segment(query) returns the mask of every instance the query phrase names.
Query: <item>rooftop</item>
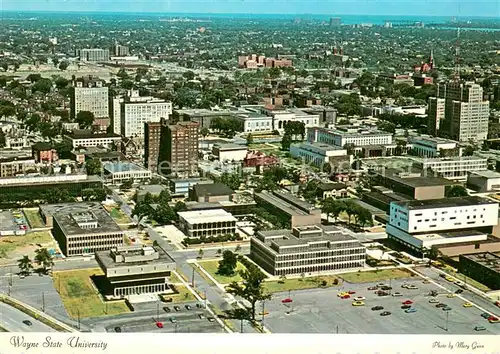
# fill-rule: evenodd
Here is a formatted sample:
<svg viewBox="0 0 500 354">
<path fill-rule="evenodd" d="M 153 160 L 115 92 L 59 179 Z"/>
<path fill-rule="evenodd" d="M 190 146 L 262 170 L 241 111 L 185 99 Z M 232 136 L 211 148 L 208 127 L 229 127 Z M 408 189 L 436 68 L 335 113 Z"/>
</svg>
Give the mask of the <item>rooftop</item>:
<svg viewBox="0 0 500 354">
<path fill-rule="evenodd" d="M 99 202 L 83 202 L 79 203 L 68 203 L 41 205 L 40 208 L 43 214 L 52 216 L 57 222 L 66 236 L 89 235 L 99 233 L 124 233 L 121 229 L 106 211 Z M 85 226 L 83 229 L 81 226 Z"/>
<path fill-rule="evenodd" d="M 151 246 L 135 245 L 133 246 L 125 246 L 114 248 L 108 251 L 96 252 L 96 256 L 101 264 L 107 269 L 111 268 L 126 267 L 149 264 L 161 264 L 170 263 L 175 264 L 175 261 L 159 247 Z"/>
<path fill-rule="evenodd" d="M 121 139 L 120 135 L 119 135 L 112 133 L 94 133 L 90 130 L 79 129 L 72 131 L 72 133 L 66 135 L 72 139 L 87 139 L 91 138 L 93 139 L 108 138 L 112 138 Z"/>
<path fill-rule="evenodd" d="M 283 193 L 276 193 L 262 192 L 260 193 L 256 193 L 255 195 L 290 215 L 306 215 L 311 214 L 307 211 L 315 208 L 307 202 L 300 200 L 300 199 L 289 194 Z M 295 201 L 299 206 L 294 205 Z"/>
<path fill-rule="evenodd" d="M 499 273 L 500 273 L 500 256 L 494 254 L 489 252 L 472 254 L 465 255 L 461 255 L 464 257 L 470 260 L 471 260 Z"/>
<path fill-rule="evenodd" d="M 400 206 L 405 207 L 410 210 L 414 210 L 432 208 L 445 208 L 477 205 L 498 204 L 498 202 L 488 199 L 476 196 L 469 196 L 467 197 L 460 197 L 440 199 L 420 200 L 412 200 L 401 202 L 394 202 L 392 203 Z"/>
<path fill-rule="evenodd" d="M 235 192 L 234 191 L 224 184 L 220 183 L 212 183 L 208 184 L 198 184 L 193 186 L 194 191 L 198 197 L 203 196 L 218 196 L 231 195 Z"/>
<path fill-rule="evenodd" d="M 493 171 L 489 170 L 485 170 L 483 171 L 478 171 L 470 172 L 470 175 L 473 176 L 477 176 L 487 178 L 500 178 L 500 173 Z"/>
<path fill-rule="evenodd" d="M 414 235 L 415 238 L 423 241 L 427 241 L 440 239 L 444 239 L 461 238 L 475 236 L 481 236 L 487 239 L 487 234 L 474 230 L 458 230 L 456 231 L 442 232 L 423 234 Z M 456 245 L 458 243 L 452 243 L 452 245 Z"/>
<path fill-rule="evenodd" d="M 232 143 L 227 143 L 225 144 L 218 144 L 214 145 L 214 148 L 216 148 L 220 150 L 221 151 L 241 150 L 248 150 L 248 147 L 244 145 L 240 145 Z"/>
<path fill-rule="evenodd" d="M 105 163 L 103 166 L 104 169 L 111 173 L 125 172 L 147 170 L 137 165 L 127 162 L 122 162 L 118 161 L 120 162 L 113 162 Z"/>
<path fill-rule="evenodd" d="M 312 129 L 317 129 L 328 133 L 342 136 L 346 137 L 359 136 L 369 136 L 384 135 L 388 135 L 392 136 L 392 134 L 387 132 L 377 130 L 373 129 L 358 129 L 355 131 L 349 131 L 337 129 L 319 128 L 314 128 Z"/>
<path fill-rule="evenodd" d="M 180 218 L 185 220 L 188 223 L 192 225 L 201 223 L 224 222 L 232 221 L 236 222 L 237 220 L 232 214 L 222 209 L 211 209 L 207 210 L 203 210 L 191 211 L 179 212 L 178 214 Z"/>
<path fill-rule="evenodd" d="M 344 148 L 319 142 L 304 142 L 300 143 L 296 143 L 291 145 L 297 146 L 303 149 L 308 149 L 321 150 L 325 152 L 333 150 L 345 150 Z"/>
</svg>

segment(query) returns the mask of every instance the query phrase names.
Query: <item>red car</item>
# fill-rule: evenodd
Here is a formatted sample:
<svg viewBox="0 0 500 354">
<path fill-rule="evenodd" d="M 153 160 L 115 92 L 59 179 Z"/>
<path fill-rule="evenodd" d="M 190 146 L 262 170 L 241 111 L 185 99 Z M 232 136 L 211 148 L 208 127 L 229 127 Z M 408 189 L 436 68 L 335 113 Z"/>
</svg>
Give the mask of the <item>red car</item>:
<svg viewBox="0 0 500 354">
<path fill-rule="evenodd" d="M 489 321 L 498 321 L 499 319 L 495 316 L 491 316 L 486 319 Z"/>
<path fill-rule="evenodd" d="M 348 291 L 348 293 L 352 295 L 352 294 L 356 294 L 356 292 L 354 291 Z"/>
<path fill-rule="evenodd" d="M 402 303 L 402 304 L 406 305 L 410 305 L 414 303 L 410 300 L 407 300 Z"/>
<path fill-rule="evenodd" d="M 156 326 L 159 328 L 163 328 L 163 323 L 161 322 L 156 322 Z"/>
<path fill-rule="evenodd" d="M 349 299 L 350 297 L 350 295 L 345 295 L 340 298 L 342 299 Z"/>
<path fill-rule="evenodd" d="M 294 301 L 290 298 L 286 298 L 282 300 L 282 303 L 290 303 Z"/>
</svg>

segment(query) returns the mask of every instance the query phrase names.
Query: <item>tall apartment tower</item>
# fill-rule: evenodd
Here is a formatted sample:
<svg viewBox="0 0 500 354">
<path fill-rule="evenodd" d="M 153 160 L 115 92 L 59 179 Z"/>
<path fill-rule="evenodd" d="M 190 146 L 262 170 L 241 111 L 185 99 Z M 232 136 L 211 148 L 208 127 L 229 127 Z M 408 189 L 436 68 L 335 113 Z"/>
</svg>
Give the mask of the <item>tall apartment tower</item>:
<svg viewBox="0 0 500 354">
<path fill-rule="evenodd" d="M 111 123 L 114 135 L 115 134 L 121 135 L 121 106 L 124 101 L 123 98 L 118 98 L 116 97 L 111 99 L 111 105 L 110 109 Z"/>
<path fill-rule="evenodd" d="M 489 101 L 483 101 L 483 90 L 480 85 L 473 83 L 463 83 L 456 81 L 443 84 L 439 84 L 437 88 L 437 97 L 430 97 L 428 106 L 429 128 L 429 133 L 433 135 L 438 135 L 447 137 L 457 141 L 468 141 L 471 139 L 477 141 L 482 141 L 487 138 L 489 114 Z"/>
<path fill-rule="evenodd" d="M 144 139 L 145 167 L 154 172 L 157 172 L 158 161 L 159 157 L 159 152 L 161 136 L 161 122 L 145 122 L 144 125 Z"/>
<path fill-rule="evenodd" d="M 108 87 L 103 86 L 102 81 L 89 82 L 85 87 L 83 82 L 77 81 L 71 97 L 71 118 L 74 119 L 80 111 L 88 111 L 93 113 L 95 118 L 95 124 L 96 124 L 105 128 L 109 125 L 109 92 Z"/>
<path fill-rule="evenodd" d="M 76 51 L 76 55 L 78 56 L 80 61 L 91 61 L 95 62 L 102 61 L 108 61 L 110 58 L 110 54 L 109 49 L 105 49 L 94 48 L 90 49 L 80 49 Z"/>
<path fill-rule="evenodd" d="M 114 47 L 114 55 L 117 57 L 129 56 L 129 47 L 117 44 Z"/>
<path fill-rule="evenodd" d="M 160 149 L 158 163 L 158 171 L 162 174 L 174 175 L 178 177 L 186 177 L 198 175 L 198 150 L 199 128 L 199 123 L 195 122 L 180 122 L 175 125 L 168 125 L 166 119 L 161 119 L 161 134 Z"/>
</svg>

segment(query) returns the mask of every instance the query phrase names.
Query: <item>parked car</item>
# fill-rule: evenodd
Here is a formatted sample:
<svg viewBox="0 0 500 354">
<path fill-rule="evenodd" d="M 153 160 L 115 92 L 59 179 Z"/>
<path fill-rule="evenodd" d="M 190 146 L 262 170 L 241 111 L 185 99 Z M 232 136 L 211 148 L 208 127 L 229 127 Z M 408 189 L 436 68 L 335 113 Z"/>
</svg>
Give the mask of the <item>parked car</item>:
<svg viewBox="0 0 500 354">
<path fill-rule="evenodd" d="M 169 307 L 163 307 L 163 310 L 168 313 L 172 311 L 171 310 Z"/>
<path fill-rule="evenodd" d="M 387 291 L 388 290 L 392 290 L 392 287 L 390 286 L 382 286 L 381 289 Z"/>
<path fill-rule="evenodd" d="M 400 297 L 404 295 L 398 292 L 396 292 L 391 295 L 395 297 Z"/>
<path fill-rule="evenodd" d="M 481 314 L 481 318 L 482 317 L 486 319 L 488 319 L 491 315 L 488 313 L 485 312 Z"/>
<path fill-rule="evenodd" d="M 181 311 L 181 308 L 180 307 L 176 305 L 175 307 L 174 305 L 174 310 L 177 312 Z"/>
<path fill-rule="evenodd" d="M 177 323 L 177 321 L 175 317 L 171 317 L 170 319 L 171 323 Z"/>
<path fill-rule="evenodd" d="M 188 310 L 191 310 L 192 308 L 192 306 L 188 304 L 186 306 L 185 304 L 185 308 Z"/>
<path fill-rule="evenodd" d="M 294 301 L 290 298 L 286 298 L 282 300 L 282 303 L 291 303 Z"/>
<path fill-rule="evenodd" d="M 365 303 L 362 301 L 354 301 L 352 304 L 352 306 L 365 306 Z"/>
<path fill-rule="evenodd" d="M 371 286 L 370 288 L 369 286 L 367 290 L 372 291 L 373 290 L 377 290 L 378 288 L 378 286 Z"/>
<path fill-rule="evenodd" d="M 117 326 L 117 327 L 114 328 L 115 332 L 120 333 L 122 332 L 121 328 Z"/>
<path fill-rule="evenodd" d="M 456 295 L 452 293 L 451 293 L 446 296 L 449 298 L 454 298 Z"/>
<path fill-rule="evenodd" d="M 384 311 L 380 313 L 380 316 L 386 316 L 391 315 L 391 312 L 387 311 Z"/>
<path fill-rule="evenodd" d="M 215 318 L 213 317 L 207 317 L 207 320 L 210 322 L 214 322 L 215 320 Z"/>
<path fill-rule="evenodd" d="M 199 303 L 197 303 L 196 306 L 197 308 L 201 308 L 200 309 L 204 307 L 203 304 Z"/>
<path fill-rule="evenodd" d="M 385 308 L 382 306 L 375 306 L 371 308 L 371 310 L 376 311 L 382 310 Z"/>
<path fill-rule="evenodd" d="M 403 304 L 408 305 L 410 305 L 414 303 L 410 300 L 407 300 L 403 302 Z"/>
<path fill-rule="evenodd" d="M 447 307 L 447 305 L 443 303 L 438 303 L 436 306 L 436 308 L 442 308 Z"/>
<path fill-rule="evenodd" d="M 459 294 L 463 293 L 463 290 L 461 289 L 457 289 L 455 292 L 455 294 Z"/>
<path fill-rule="evenodd" d="M 32 322 L 28 320 L 24 320 L 22 321 L 25 325 L 29 326 L 32 326 Z"/>
<path fill-rule="evenodd" d="M 452 308 L 448 306 L 446 306 L 441 309 L 444 311 L 450 311 Z"/>
<path fill-rule="evenodd" d="M 355 297 L 354 300 L 357 301 L 361 301 L 365 300 L 365 297 L 361 296 L 357 296 L 359 297 Z"/>
<path fill-rule="evenodd" d="M 159 328 L 163 328 L 164 327 L 162 322 L 156 322 L 156 326 Z"/>
<path fill-rule="evenodd" d="M 500 319 L 494 316 L 492 316 L 488 318 L 488 321 L 491 323 L 499 323 L 500 321 Z"/>
<path fill-rule="evenodd" d="M 414 285 L 409 285 L 408 284 L 407 289 L 413 290 L 418 289 L 418 287 Z"/>
<path fill-rule="evenodd" d="M 473 304 L 471 303 L 464 303 L 463 306 L 464 307 L 466 308 L 473 307 Z"/>
<path fill-rule="evenodd" d="M 343 299 L 349 299 L 350 297 L 351 296 L 347 294 L 345 295 L 344 295 L 340 298 Z"/>
<path fill-rule="evenodd" d="M 439 303 L 439 300 L 434 298 L 432 299 L 431 300 L 430 298 L 429 303 Z"/>
<path fill-rule="evenodd" d="M 407 309 L 411 308 L 411 305 L 410 305 L 404 304 L 406 305 L 402 305 L 401 308 L 403 309 Z"/>
<path fill-rule="evenodd" d="M 410 309 L 406 309 L 405 312 L 406 313 L 414 313 L 418 311 L 414 308 L 408 308 Z"/>
<path fill-rule="evenodd" d="M 476 331 L 482 331 L 486 330 L 486 327 L 482 326 L 478 325 L 480 326 L 475 326 L 474 329 Z"/>
<path fill-rule="evenodd" d="M 204 319 L 205 317 L 205 315 L 204 314 L 200 314 L 197 316 L 201 319 Z"/>
<path fill-rule="evenodd" d="M 356 294 L 356 292 L 354 291 L 348 291 L 348 294 L 353 295 L 351 294 Z"/>
</svg>

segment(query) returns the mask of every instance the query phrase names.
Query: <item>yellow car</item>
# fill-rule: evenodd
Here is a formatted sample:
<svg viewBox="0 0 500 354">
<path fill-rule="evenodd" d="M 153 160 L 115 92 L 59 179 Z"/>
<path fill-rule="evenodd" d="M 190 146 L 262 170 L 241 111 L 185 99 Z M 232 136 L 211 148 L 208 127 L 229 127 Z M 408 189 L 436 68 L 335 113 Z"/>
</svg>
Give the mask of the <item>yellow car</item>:
<svg viewBox="0 0 500 354">
<path fill-rule="evenodd" d="M 340 294 L 339 292 L 337 296 L 339 297 L 342 297 L 346 295 L 350 295 L 349 294 L 348 292 L 341 292 Z"/>
<path fill-rule="evenodd" d="M 469 303 L 464 303 L 463 306 L 464 307 L 466 308 L 473 307 L 473 304 Z"/>
<path fill-rule="evenodd" d="M 453 298 L 457 295 L 451 293 L 446 296 L 449 298 Z"/>
<path fill-rule="evenodd" d="M 263 311 L 265 312 L 260 312 L 259 315 L 261 316 L 265 315 L 264 316 L 269 314 L 269 312 L 267 311 Z"/>
<path fill-rule="evenodd" d="M 453 282 L 454 280 L 455 279 L 449 276 L 446 276 L 445 279 L 446 280 L 450 282 Z"/>
<path fill-rule="evenodd" d="M 352 303 L 352 306 L 363 306 L 366 304 L 362 301 L 356 301 Z"/>
</svg>

